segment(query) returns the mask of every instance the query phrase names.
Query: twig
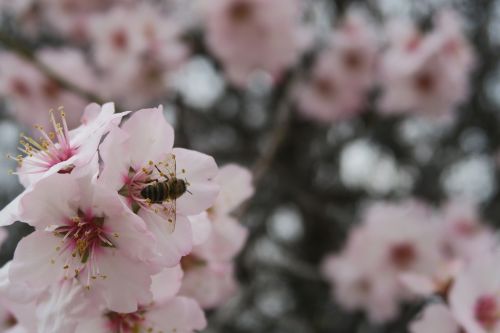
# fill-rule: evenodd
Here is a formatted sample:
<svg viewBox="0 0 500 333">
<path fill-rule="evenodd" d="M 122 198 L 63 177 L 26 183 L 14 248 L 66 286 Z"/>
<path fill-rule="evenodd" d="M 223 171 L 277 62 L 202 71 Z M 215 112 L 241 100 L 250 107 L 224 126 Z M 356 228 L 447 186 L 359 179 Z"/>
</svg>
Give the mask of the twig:
<svg viewBox="0 0 500 333">
<path fill-rule="evenodd" d="M 289 130 L 289 124 L 291 117 L 291 108 L 289 104 L 289 98 L 285 97 L 278 109 L 276 117 L 276 126 L 273 131 L 266 148 L 254 164 L 252 170 L 254 179 L 254 183 L 256 187 L 272 164 L 277 153 L 282 143 L 284 142 Z"/>
<path fill-rule="evenodd" d="M 0 43 L 7 49 L 25 60 L 29 62 L 41 72 L 49 78 L 65 89 L 74 93 L 86 99 L 91 102 L 95 102 L 99 104 L 104 104 L 104 100 L 97 95 L 78 86 L 54 72 L 50 67 L 39 61 L 33 51 L 20 45 L 12 38 L 7 34 L 1 31 L 0 32 Z"/>
</svg>

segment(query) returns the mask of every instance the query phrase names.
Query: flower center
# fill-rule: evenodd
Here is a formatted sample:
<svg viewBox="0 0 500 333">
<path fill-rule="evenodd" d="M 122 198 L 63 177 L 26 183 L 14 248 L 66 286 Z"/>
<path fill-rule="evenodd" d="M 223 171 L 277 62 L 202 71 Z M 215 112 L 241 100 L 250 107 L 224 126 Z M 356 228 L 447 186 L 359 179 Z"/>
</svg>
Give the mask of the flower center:
<svg viewBox="0 0 500 333">
<path fill-rule="evenodd" d="M 403 242 L 398 244 L 393 245 L 390 251 L 390 259 L 393 264 L 399 269 L 404 270 L 409 268 L 415 260 L 417 256 L 416 248 L 411 243 L 407 242 Z"/>
<path fill-rule="evenodd" d="M 119 190 L 119 194 L 127 197 L 134 212 L 136 212 L 141 208 L 148 209 L 166 216 L 169 222 L 174 222 L 175 214 L 175 200 L 188 191 L 189 183 L 177 175 L 175 157 L 173 154 L 169 154 L 166 159 L 157 163 L 149 161 L 147 165 L 137 170 L 130 166 L 128 174 L 124 180 L 125 185 Z M 181 174 L 185 174 L 186 170 L 181 170 Z"/>
<path fill-rule="evenodd" d="M 139 308 L 136 312 L 124 314 L 120 313 L 112 312 L 107 312 L 106 316 L 108 320 L 108 325 L 110 332 L 115 333 L 136 333 L 140 332 L 145 320 L 144 314 L 146 313 L 146 309 L 140 305 Z"/>
<path fill-rule="evenodd" d="M 4 320 L 4 327 L 6 328 L 10 328 L 15 326 L 18 322 L 14 315 L 10 313 L 8 313 Z"/>
<path fill-rule="evenodd" d="M 61 87 L 53 80 L 47 80 L 43 83 L 42 87 L 42 91 L 45 96 L 50 99 L 55 99 L 58 97 L 61 92 Z"/>
<path fill-rule="evenodd" d="M 229 18 L 230 16 L 231 20 L 237 23 L 242 23 L 247 21 L 253 16 L 254 8 L 248 1 L 241 0 L 231 4 L 228 10 Z"/>
<path fill-rule="evenodd" d="M 460 235 L 464 237 L 471 237 L 475 235 L 480 231 L 478 225 L 472 220 L 466 219 L 462 219 L 458 221 L 457 220 L 455 227 L 456 232 Z"/>
<path fill-rule="evenodd" d="M 95 279 L 99 276 L 105 280 L 106 276 L 101 274 L 96 262 L 96 254 L 103 248 L 116 248 L 112 241 L 112 237 L 118 238 L 120 236 L 116 233 L 111 234 L 104 226 L 105 221 L 105 217 L 99 217 L 95 216 L 89 211 L 85 213 L 79 209 L 77 215 L 66 220 L 65 225 L 59 226 L 53 231 L 55 236 L 62 238 L 61 245 L 56 248 L 59 254 L 70 253 L 72 256 L 68 256 L 63 268 L 67 270 L 72 266 L 75 270 L 76 278 L 86 267 L 90 267 L 87 273 L 87 286 L 90 286 L 90 279 Z"/>
<path fill-rule="evenodd" d="M 334 95 L 335 95 L 335 90 L 336 90 L 334 82 L 328 79 L 324 78 L 318 78 L 313 82 L 313 86 L 316 91 L 321 97 L 328 98 Z"/>
<path fill-rule="evenodd" d="M 475 308 L 475 317 L 478 322 L 485 328 L 489 330 L 494 328 L 499 319 L 500 320 L 498 303 L 495 297 L 490 295 L 484 295 L 479 298 L 476 303 Z"/>
<path fill-rule="evenodd" d="M 111 42 L 113 47 L 118 50 L 124 50 L 127 48 L 128 44 L 128 38 L 126 32 L 122 29 L 115 31 L 111 36 Z"/>
<path fill-rule="evenodd" d="M 356 71 L 362 68 L 364 63 L 363 55 L 357 50 L 352 49 L 344 52 L 343 57 L 343 61 L 347 68 L 353 71 Z"/>
<path fill-rule="evenodd" d="M 204 266 L 206 265 L 206 261 L 192 254 L 190 254 L 181 258 L 181 262 L 180 263 L 183 270 L 183 271 L 187 271 L 194 268 Z"/>
<path fill-rule="evenodd" d="M 33 174 L 45 172 L 55 165 L 65 161 L 74 156 L 78 148 L 71 145 L 69 132 L 65 117 L 65 112 L 60 107 L 60 122 L 56 121 L 53 110 L 50 110 L 50 116 L 54 131 L 48 133 L 40 126 L 34 126 L 41 133 L 41 137 L 38 141 L 24 134 L 21 134 L 20 146 L 18 148 L 24 155 L 19 155 L 15 157 L 8 155 L 8 157 L 16 161 L 19 168 L 26 167 L 23 171 L 18 171 L 17 174 L 25 173 L 26 174 Z M 70 173 L 75 166 L 69 166 L 59 171 L 59 173 Z"/>
<path fill-rule="evenodd" d="M 416 87 L 418 91 L 424 94 L 428 94 L 432 92 L 434 90 L 435 86 L 435 80 L 431 73 L 427 73 L 425 72 L 416 76 L 414 80 L 415 87 Z"/>
<path fill-rule="evenodd" d="M 20 78 L 13 78 L 11 81 L 11 88 L 14 93 L 18 96 L 28 98 L 31 94 L 31 90 L 27 83 L 22 79 Z"/>
</svg>

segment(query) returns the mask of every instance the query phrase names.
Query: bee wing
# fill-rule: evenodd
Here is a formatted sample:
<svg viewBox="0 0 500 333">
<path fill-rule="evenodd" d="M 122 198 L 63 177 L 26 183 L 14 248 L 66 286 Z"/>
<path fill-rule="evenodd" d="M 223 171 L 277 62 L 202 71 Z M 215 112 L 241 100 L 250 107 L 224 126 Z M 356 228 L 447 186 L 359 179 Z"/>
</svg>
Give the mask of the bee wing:
<svg viewBox="0 0 500 333">
<path fill-rule="evenodd" d="M 173 233 L 175 229 L 176 219 L 176 201 L 174 198 L 163 203 L 165 214 L 166 212 L 167 225 L 167 229 L 169 233 Z M 163 167 L 166 172 L 166 176 L 170 179 L 172 178 L 176 178 L 176 162 L 174 154 L 168 154 L 163 163 Z"/>
<path fill-rule="evenodd" d="M 162 164 L 163 170 L 166 171 L 166 175 L 169 179 L 172 178 L 176 177 L 176 164 L 175 155 L 173 154 L 168 154 L 166 158 L 159 164 Z"/>
<path fill-rule="evenodd" d="M 170 201 L 165 201 L 163 204 L 164 209 L 164 214 L 166 221 L 166 228 L 169 233 L 173 233 L 175 229 L 176 219 L 176 201 L 174 200 L 168 200 Z"/>
</svg>

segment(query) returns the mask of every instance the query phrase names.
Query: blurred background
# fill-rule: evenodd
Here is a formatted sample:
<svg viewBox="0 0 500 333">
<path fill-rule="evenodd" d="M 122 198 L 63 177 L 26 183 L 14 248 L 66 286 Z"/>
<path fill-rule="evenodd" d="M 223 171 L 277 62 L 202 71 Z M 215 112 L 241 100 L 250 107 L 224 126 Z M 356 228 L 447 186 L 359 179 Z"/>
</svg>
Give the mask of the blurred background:
<svg viewBox="0 0 500 333">
<path fill-rule="evenodd" d="M 500 142 L 500 0 L 383 0 L 349 1 L 339 0 L 277 1 L 259 21 L 263 40 L 249 37 L 252 33 L 242 29 L 240 37 L 234 35 L 220 8 L 230 1 L 160 0 L 142 1 L 0 0 L 0 155 L 15 153 L 20 132 L 30 132 L 34 123 L 43 123 L 49 109 L 63 105 L 75 126 L 86 103 L 114 101 L 120 111 L 164 105 L 166 115 L 176 128 L 176 145 L 213 155 L 219 164 L 238 163 L 254 171 L 255 195 L 236 212 L 251 235 L 236 261 L 236 273 L 241 289 L 221 306 L 208 312 L 209 326 L 205 332 L 347 333 L 404 332 L 423 304 L 418 302 L 406 305 L 398 318 L 374 325 L 362 312 L 346 311 L 330 297 L 330 285 L 322 278 L 318 268 L 326 255 L 342 249 L 363 208 L 371 201 L 416 198 L 436 207 L 452 196 L 465 197 L 477 204 L 485 221 L 496 227 L 500 216 L 498 177 L 498 149 Z M 420 106 L 421 96 L 395 113 L 381 101 L 397 83 L 398 68 L 418 71 L 424 60 L 392 61 L 390 51 L 396 51 L 406 28 L 390 29 L 392 21 L 412 22 L 423 35 L 436 31 L 436 18 L 443 8 L 452 9 L 463 22 L 459 28 L 474 60 L 453 69 L 463 76 L 442 82 L 444 97 Z M 363 55 L 376 57 L 368 71 L 374 77 L 348 90 L 359 93 L 341 106 L 335 98 L 320 102 L 301 93 L 312 85 L 319 95 L 333 92 L 321 75 L 331 70 L 339 85 L 347 85 L 342 68 L 321 60 L 324 53 L 354 44 Z M 0 208 L 23 190 L 16 177 L 7 173 L 17 165 L 5 157 L 0 160 Z M 18 222 L 9 228 L 10 235 L 0 251 L 1 262 L 9 260 L 19 239 L 30 230 Z M 248 7 L 233 8 L 232 19 L 247 20 Z M 363 32 L 357 37 L 349 37 L 350 24 Z M 239 45 L 232 40 L 244 40 L 248 49 L 234 50 Z M 350 57 L 343 66 L 356 65 L 360 59 Z M 423 89 L 430 84 L 422 78 Z M 459 91 L 458 97 L 445 94 Z"/>
</svg>

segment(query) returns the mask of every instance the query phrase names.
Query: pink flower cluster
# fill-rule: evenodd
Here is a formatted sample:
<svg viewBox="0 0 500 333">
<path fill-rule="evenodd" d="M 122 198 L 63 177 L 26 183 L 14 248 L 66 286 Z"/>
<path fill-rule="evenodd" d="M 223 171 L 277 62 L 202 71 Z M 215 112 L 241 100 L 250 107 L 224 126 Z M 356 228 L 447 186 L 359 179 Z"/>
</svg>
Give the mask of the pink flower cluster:
<svg viewBox="0 0 500 333">
<path fill-rule="evenodd" d="M 86 1 L 82 5 L 78 0 L 31 2 L 19 8 L 0 3 L 0 9 L 7 7 L 14 11 L 18 10 L 19 19 L 28 14 L 58 25 L 56 31 L 67 33 L 73 47 L 42 49 L 35 54 L 36 59 L 56 74 L 81 90 L 98 95 L 104 100 L 113 100 L 127 109 L 136 109 L 143 105 L 158 101 L 165 97 L 173 89 L 172 76 L 185 60 L 188 53 L 187 49 L 180 41 L 180 25 L 173 20 L 169 12 L 163 7 L 144 2 L 122 1 Z M 76 125 L 87 102 L 55 81 L 48 78 L 38 69 L 16 55 L 3 51 L 0 54 L 0 96 L 6 99 L 13 114 L 21 122 L 28 125 L 45 123 L 45 114 L 34 110 L 43 110 L 65 105 L 70 128 Z"/>
<path fill-rule="evenodd" d="M 327 48 L 319 54 L 308 82 L 299 90 L 298 97 L 302 112 L 306 116 L 320 121 L 329 122 L 351 117 L 361 112 L 366 111 L 370 96 L 376 89 L 381 90 L 377 102 L 378 110 L 383 113 L 416 113 L 437 118 L 448 117 L 451 110 L 466 99 L 468 95 L 468 77 L 474 66 L 474 56 L 471 46 L 463 35 L 461 21 L 453 11 L 444 11 L 435 16 L 433 29 L 425 34 L 409 20 L 399 20 L 390 22 L 385 29 L 378 28 L 366 14 L 357 10 L 350 10 L 340 24 L 332 33 Z"/>
<path fill-rule="evenodd" d="M 103 99 L 112 100 L 129 109 L 134 109 L 169 96 L 175 88 L 175 77 L 189 58 L 190 48 L 181 41 L 181 35 L 189 33 L 191 28 L 203 28 L 204 41 L 209 51 L 220 63 L 227 80 L 236 87 L 245 88 L 255 73 L 262 71 L 267 72 L 275 84 L 281 82 L 286 71 L 299 64 L 300 57 L 310 49 L 319 46 L 314 41 L 313 35 L 301 16 L 305 5 L 300 0 L 219 0 L 200 2 L 200 13 L 188 24 L 176 15 L 176 5 L 147 2 L 106 0 L 80 2 L 73 0 L 39 1 L 25 0 L 16 5 L 0 2 L 0 8 L 14 13 L 20 22 L 34 20 L 37 27 L 44 22 L 78 48 L 55 50 L 43 50 L 36 56 L 60 76 L 71 80 L 77 86 L 91 92 L 98 92 Z M 408 20 L 394 20 L 381 29 L 367 13 L 357 9 L 350 9 L 331 32 L 325 47 L 320 51 L 310 73 L 294 88 L 299 111 L 305 116 L 322 122 L 331 122 L 352 117 L 366 111 L 371 102 L 382 114 L 417 113 L 436 118 L 444 118 L 468 96 L 468 79 L 475 62 L 473 50 L 464 35 L 460 18 L 452 10 L 442 11 L 435 16 L 432 29 L 425 33 Z M 11 103 L 17 117 L 23 122 L 32 123 L 34 105 L 67 106 L 68 118 L 79 119 L 82 100 L 47 78 L 30 65 L 10 54 L 0 53 L 0 93 Z"/>
<path fill-rule="evenodd" d="M 397 204 L 382 202 L 374 203 L 365 210 L 360 223 L 350 234 L 345 247 L 340 254 L 332 254 L 323 261 L 323 276 L 334 285 L 333 296 L 344 308 L 352 310 L 364 310 L 373 322 L 382 322 L 394 319 L 399 315 L 399 308 L 402 303 L 426 298 L 436 294 L 442 296 L 460 308 L 461 316 L 467 315 L 472 318 L 481 301 L 481 297 L 488 294 L 487 285 L 472 280 L 479 276 L 497 282 L 495 271 L 485 275 L 482 270 L 481 265 L 494 259 L 497 246 L 493 232 L 483 224 L 475 206 L 469 202 L 458 200 L 448 204 L 440 210 L 434 210 L 417 201 L 408 201 Z M 432 323 L 436 311 L 434 307 L 424 316 L 423 323 L 415 324 L 415 333 L 436 331 L 460 333 L 457 331 L 446 331 L 418 328 Z M 467 329 L 468 333 L 487 332 Z M 486 269 L 495 269 L 493 264 Z"/>
<path fill-rule="evenodd" d="M 68 130 L 64 110 L 49 113 L 54 131 L 48 131 L 39 125 L 40 140 L 23 135 L 20 144 L 21 155 L 13 158 L 20 164 L 16 172 L 26 189 L 0 213 L 0 225 L 6 226 L 20 219 L 36 229 L 18 244 L 12 261 L 0 270 L 0 305 L 7 324 L 15 332 L 49 332 L 53 333 L 90 332 L 191 332 L 205 328 L 206 322 L 202 307 L 214 307 L 225 301 L 237 287 L 232 275 L 232 259 L 246 241 L 246 231 L 228 214 L 252 194 L 251 176 L 244 168 L 229 164 L 218 173 L 218 167 L 212 157 L 195 151 L 174 147 L 174 130 L 164 118 L 162 107 L 116 114 L 112 102 L 101 106 L 92 103 L 85 110 L 80 126 L 73 130 Z M 233 282 L 229 290 L 225 281 Z"/>
<path fill-rule="evenodd" d="M 237 86 L 244 86 L 248 81 L 250 74 L 258 70 L 263 70 L 269 72 L 275 80 L 279 80 L 284 71 L 296 63 L 307 42 L 307 35 L 304 29 L 300 24 L 300 13 L 301 5 L 299 0 L 277 0 L 273 1 L 261 0 L 217 0 L 206 2 L 204 10 L 205 25 L 208 45 L 216 57 L 222 61 L 228 79 Z"/>
</svg>

